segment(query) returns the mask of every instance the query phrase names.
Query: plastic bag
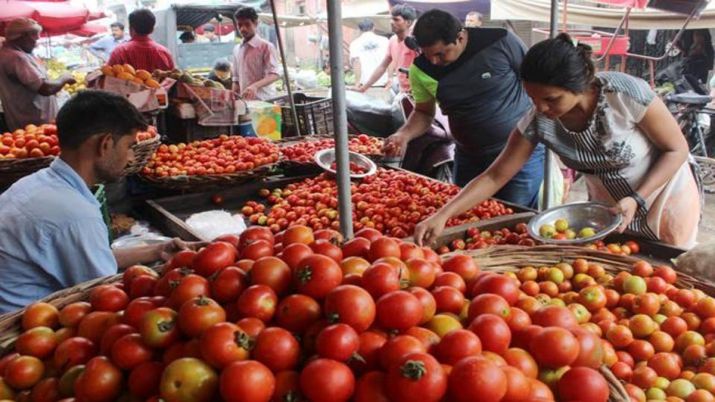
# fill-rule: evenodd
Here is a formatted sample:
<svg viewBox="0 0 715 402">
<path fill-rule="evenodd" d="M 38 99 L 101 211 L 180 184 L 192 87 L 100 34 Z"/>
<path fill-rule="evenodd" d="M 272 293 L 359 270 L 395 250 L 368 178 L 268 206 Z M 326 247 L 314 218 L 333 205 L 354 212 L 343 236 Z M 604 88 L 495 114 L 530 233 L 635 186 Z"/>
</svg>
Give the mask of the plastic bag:
<svg viewBox="0 0 715 402">
<path fill-rule="evenodd" d="M 233 234 L 240 235 L 246 228 L 245 222 L 240 215 L 232 215 L 228 212 L 224 210 L 213 210 L 197 213 L 192 215 L 186 220 L 186 224 L 198 235 L 201 240 L 210 241 L 222 235 L 229 234 Z"/>
<path fill-rule="evenodd" d="M 681 255 L 674 261 L 678 271 L 688 274 L 697 278 L 702 278 L 711 281 L 715 281 L 715 240 L 707 243 L 701 244 Z"/>
</svg>

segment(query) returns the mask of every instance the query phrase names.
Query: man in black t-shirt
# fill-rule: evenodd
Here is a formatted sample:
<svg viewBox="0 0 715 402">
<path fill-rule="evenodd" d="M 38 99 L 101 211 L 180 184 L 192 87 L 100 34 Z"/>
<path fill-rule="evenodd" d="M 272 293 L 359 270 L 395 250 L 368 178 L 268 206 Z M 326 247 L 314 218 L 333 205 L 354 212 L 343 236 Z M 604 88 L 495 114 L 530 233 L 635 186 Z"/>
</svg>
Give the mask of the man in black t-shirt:
<svg viewBox="0 0 715 402">
<path fill-rule="evenodd" d="M 420 136 L 433 120 L 437 103 L 449 120 L 450 128 L 457 144 L 456 152 L 455 177 L 456 184 L 463 186 L 484 171 L 496 158 L 505 146 L 510 133 L 531 104 L 519 77 L 519 67 L 526 50 L 524 44 L 513 34 L 503 29 L 477 28 L 463 28 L 460 21 L 450 14 L 440 10 L 430 10 L 416 22 L 413 33 L 422 52 L 410 68 L 410 82 L 416 106 L 405 125 L 387 140 L 386 150 L 400 154 L 411 140 Z M 543 178 L 544 148 L 539 146 L 526 166 L 496 196 L 501 199 L 532 207 L 537 205 L 539 188 Z"/>
</svg>

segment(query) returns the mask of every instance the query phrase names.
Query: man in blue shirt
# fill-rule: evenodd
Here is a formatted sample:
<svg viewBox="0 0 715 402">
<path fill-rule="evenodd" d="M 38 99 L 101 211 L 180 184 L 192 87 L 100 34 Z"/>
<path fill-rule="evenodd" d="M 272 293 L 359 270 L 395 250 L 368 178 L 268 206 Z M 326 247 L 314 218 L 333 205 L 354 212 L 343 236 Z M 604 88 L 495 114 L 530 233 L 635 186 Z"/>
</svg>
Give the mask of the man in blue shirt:
<svg viewBox="0 0 715 402">
<path fill-rule="evenodd" d="M 146 124 L 140 113 L 124 97 L 100 91 L 83 91 L 67 102 L 56 116 L 61 155 L 48 167 L 20 180 L 0 196 L 0 314 L 16 310 L 51 293 L 88 280 L 117 273 L 118 269 L 135 264 L 156 261 L 177 246 L 181 247 L 180 240 L 162 244 L 112 251 L 108 242 L 108 230 L 101 215 L 100 206 L 90 189 L 97 183 L 117 181 L 124 168 L 133 156 L 131 146 L 136 142 L 136 131 L 146 129 Z"/>
<path fill-rule="evenodd" d="M 125 25 L 119 22 L 115 22 L 110 25 L 111 30 L 111 34 L 106 35 L 96 41 L 89 46 L 89 50 L 104 61 L 108 60 L 112 52 L 117 45 L 127 42 L 130 38 L 125 33 Z"/>
</svg>

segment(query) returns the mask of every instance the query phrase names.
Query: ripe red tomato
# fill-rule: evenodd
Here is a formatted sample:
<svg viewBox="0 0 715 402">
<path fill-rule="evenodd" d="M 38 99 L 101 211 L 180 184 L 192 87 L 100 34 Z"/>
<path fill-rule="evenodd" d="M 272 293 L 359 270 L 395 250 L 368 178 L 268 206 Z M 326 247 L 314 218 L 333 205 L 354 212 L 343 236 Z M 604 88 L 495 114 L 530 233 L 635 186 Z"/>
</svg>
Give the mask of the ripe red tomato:
<svg viewBox="0 0 715 402">
<path fill-rule="evenodd" d="M 276 327 L 270 327 L 263 330 L 256 339 L 252 354 L 252 358 L 264 364 L 274 372 L 285 370 L 291 370 L 297 366 L 300 355 L 300 346 L 294 335 L 282 328 Z"/>
<path fill-rule="evenodd" d="M 520 370 L 525 375 L 530 378 L 536 379 L 538 375 L 539 371 L 538 365 L 531 355 L 525 350 L 518 348 L 510 348 L 504 353 L 503 357 L 507 364 Z"/>
<path fill-rule="evenodd" d="M 502 402 L 516 402 L 528 400 L 529 396 L 531 393 L 531 383 L 528 377 L 518 369 L 510 366 L 505 366 L 501 368 L 507 379 L 507 391 L 505 395 L 502 399 Z"/>
<path fill-rule="evenodd" d="M 71 337 L 58 345 L 53 356 L 54 368 L 60 372 L 63 372 L 74 366 L 84 364 L 96 355 L 97 351 L 94 343 L 86 338 L 80 337 Z"/>
<path fill-rule="evenodd" d="M 456 402 L 468 402 L 472 401 L 497 402 L 501 400 L 506 394 L 508 385 L 506 376 L 501 368 L 494 363 L 480 356 L 471 356 L 463 359 L 453 366 L 452 370 L 449 376 L 448 382 L 449 396 Z"/>
<path fill-rule="evenodd" d="M 385 342 L 379 352 L 380 363 L 383 369 L 388 370 L 393 364 L 398 364 L 403 357 L 411 353 L 426 353 L 427 351 L 425 345 L 418 339 L 409 335 L 398 335 Z"/>
<path fill-rule="evenodd" d="M 276 242 L 273 233 L 267 227 L 259 226 L 251 226 L 244 230 L 241 234 L 239 238 L 238 244 L 233 245 L 240 249 L 242 249 L 249 245 L 257 240 L 263 240 L 267 241 L 272 245 Z"/>
<path fill-rule="evenodd" d="M 532 339 L 530 346 L 530 351 L 538 363 L 542 366 L 553 368 L 559 368 L 573 363 L 579 357 L 579 342 L 573 334 L 564 328 L 556 327 L 547 327 Z"/>
<path fill-rule="evenodd" d="M 129 301 L 128 295 L 122 290 L 112 285 L 100 285 L 92 290 L 89 297 L 93 310 L 98 311 L 103 311 L 116 312 L 124 309 L 127 305 Z"/>
<path fill-rule="evenodd" d="M 107 356 L 110 356 L 112 347 L 117 340 L 125 335 L 136 333 L 137 329 L 129 325 L 123 324 L 115 324 L 106 331 L 101 340 L 100 345 L 100 354 Z"/>
<path fill-rule="evenodd" d="M 514 305 L 517 301 L 519 297 L 519 284 L 513 279 L 504 275 L 493 274 L 491 275 L 484 275 L 477 280 L 472 289 L 472 294 L 474 296 L 486 293 L 492 293 L 503 297 L 510 305 Z"/>
<path fill-rule="evenodd" d="M 376 303 L 376 323 L 382 328 L 390 330 L 403 331 L 419 324 L 423 317 L 424 309 L 421 303 L 417 297 L 410 293 L 405 291 L 393 291 L 382 296 Z"/>
<path fill-rule="evenodd" d="M 436 303 L 436 313 L 445 313 L 460 314 L 464 306 L 465 302 L 463 294 L 456 288 L 449 286 L 438 286 L 431 291 Z"/>
<path fill-rule="evenodd" d="M 196 255 L 191 265 L 192 269 L 198 274 L 202 276 L 207 277 L 224 268 L 231 265 L 236 261 L 237 255 L 237 251 L 235 247 L 228 243 L 219 241 L 211 243 L 199 251 Z"/>
<path fill-rule="evenodd" d="M 457 274 L 465 280 L 466 283 L 476 278 L 479 274 L 480 270 L 471 256 L 460 254 L 456 254 L 442 263 L 442 267 L 445 272 L 453 272 Z"/>
<path fill-rule="evenodd" d="M 320 319 L 321 315 L 321 309 L 320 304 L 313 299 L 307 296 L 299 294 L 294 294 L 286 297 L 279 303 L 276 312 L 276 321 L 279 326 L 295 333 L 300 334 L 307 330 L 309 326 Z"/>
<path fill-rule="evenodd" d="M 219 370 L 235 361 L 248 359 L 250 350 L 252 346 L 252 338 L 238 326 L 234 324 L 226 322 L 221 322 L 213 325 L 203 332 L 200 342 L 201 357 L 208 363 Z"/>
<path fill-rule="evenodd" d="M 283 237 L 283 245 L 287 247 L 289 245 L 295 243 L 301 243 L 307 245 L 311 244 L 315 240 L 314 235 L 312 230 L 306 226 L 302 225 L 294 225 L 285 230 Z"/>
<path fill-rule="evenodd" d="M 82 318 L 90 312 L 92 308 L 90 304 L 86 302 L 74 302 L 64 307 L 59 313 L 59 323 L 64 327 L 74 328 L 78 326 Z"/>
<path fill-rule="evenodd" d="M 566 401 L 577 400 L 584 400 L 596 402 L 606 402 L 609 397 L 609 387 L 604 377 L 597 371 L 591 368 L 583 367 L 576 367 L 567 371 L 561 378 L 558 383 L 559 397 Z"/>
<path fill-rule="evenodd" d="M 378 263 L 372 265 L 366 269 L 362 276 L 362 286 L 374 299 L 378 299 L 382 296 L 393 291 L 399 290 L 401 286 L 399 272 L 393 267 L 386 263 Z"/>
<path fill-rule="evenodd" d="M 279 257 L 286 263 L 287 263 L 291 270 L 293 271 L 297 269 L 301 261 L 306 257 L 314 254 L 313 250 L 307 245 L 302 243 L 295 243 L 285 246 Z"/>
<path fill-rule="evenodd" d="M 359 333 L 368 329 L 372 324 L 375 319 L 376 311 L 375 303 L 370 295 L 365 289 L 352 285 L 341 285 L 332 290 L 326 297 L 324 304 L 325 314 L 334 322 L 344 323 L 351 326 Z"/>
<path fill-rule="evenodd" d="M 288 370 L 275 373 L 275 390 L 273 394 L 272 402 L 277 402 L 295 400 L 302 400 L 302 396 L 300 392 L 300 385 L 299 374 L 297 371 Z"/>
<path fill-rule="evenodd" d="M 381 237 L 371 242 L 370 247 L 368 251 L 367 258 L 368 261 L 373 262 L 381 258 L 388 257 L 395 257 L 399 258 L 401 256 L 401 252 L 399 244 L 397 240 L 392 238 L 386 237 Z"/>
<path fill-rule="evenodd" d="M 30 396 L 30 400 L 33 402 L 52 402 L 60 400 L 59 384 L 59 380 L 54 377 L 50 377 L 42 380 L 35 385 L 32 389 Z M 0 389 L 0 395 L 2 395 L 2 391 Z"/>
<path fill-rule="evenodd" d="M 165 307 L 160 307 L 146 312 L 142 317 L 138 329 L 145 344 L 151 347 L 162 348 L 168 347 L 179 338 L 179 332 L 177 324 L 178 314 L 172 309 Z"/>
<path fill-rule="evenodd" d="M 666 378 L 672 381 L 679 377 L 682 367 L 682 360 L 675 354 L 662 352 L 656 354 L 648 360 L 648 367 L 652 368 L 658 375 Z"/>
<path fill-rule="evenodd" d="M 353 398 L 355 402 L 390 402 L 390 401 L 385 392 L 385 380 L 386 374 L 378 371 L 371 371 L 360 377 L 357 383 L 355 393 Z"/>
<path fill-rule="evenodd" d="M 178 325 L 182 332 L 190 337 L 198 337 L 207 329 L 215 323 L 224 322 L 226 319 L 226 311 L 214 300 L 204 296 L 200 296 L 184 303 L 178 313 Z"/>
<path fill-rule="evenodd" d="M 133 369 L 129 375 L 127 383 L 129 391 L 134 395 L 141 398 L 148 398 L 154 395 L 158 395 L 161 376 L 164 369 L 164 364 L 155 361 L 151 361 L 140 364 Z"/>
<path fill-rule="evenodd" d="M 41 326 L 32 328 L 22 333 L 15 341 L 15 350 L 22 355 L 27 355 L 43 359 L 51 355 L 54 351 L 58 343 L 56 339 L 55 333 L 51 328 Z"/>
<path fill-rule="evenodd" d="M 233 266 L 229 266 L 219 271 L 215 276 L 210 279 L 210 288 L 212 297 L 221 304 L 235 302 L 247 285 L 247 278 L 245 273 L 237 267 Z"/>
<path fill-rule="evenodd" d="M 125 335 L 118 339 L 111 347 L 111 359 L 113 363 L 121 369 L 130 370 L 142 363 L 150 361 L 153 356 L 153 350 L 143 343 L 141 335 L 137 333 Z"/>
<path fill-rule="evenodd" d="M 383 236 L 380 232 L 374 229 L 370 228 L 364 228 L 355 233 L 356 238 L 365 238 L 371 243 Z"/>
<path fill-rule="evenodd" d="M 271 256 L 274 254 L 274 247 L 271 242 L 264 240 L 260 239 L 252 242 L 243 248 L 240 254 L 240 258 L 243 259 L 253 260 L 254 261 L 262 257 Z"/>
<path fill-rule="evenodd" d="M 321 300 L 332 290 L 341 284 L 342 280 L 342 271 L 337 262 L 330 258 L 322 255 L 315 254 L 307 257 L 302 260 L 294 275 L 297 292 L 312 297 L 317 300 Z"/>
<path fill-rule="evenodd" d="M 420 401 L 431 402 L 436 402 L 441 400 L 446 393 L 447 389 L 447 377 L 442 367 L 432 355 L 425 353 L 413 353 L 405 356 L 396 364 L 391 367 L 388 371 L 385 383 L 387 394 L 391 399 L 397 402 L 408 401 L 413 401 L 416 395 L 419 395 Z"/>
<path fill-rule="evenodd" d="M 113 364 L 105 356 L 99 356 L 93 358 L 87 363 L 83 372 L 78 376 L 74 386 L 76 399 L 84 401 L 93 402 L 115 401 L 118 398 L 122 390 L 122 373 L 120 369 Z"/>
<path fill-rule="evenodd" d="M 207 279 L 201 276 L 193 274 L 189 274 L 179 279 L 178 284 L 171 290 L 167 306 L 178 310 L 188 301 L 200 296 L 210 296 L 210 285 Z"/>
<path fill-rule="evenodd" d="M 574 328 L 578 326 L 578 322 L 572 311 L 568 308 L 555 306 L 545 306 L 536 311 L 532 316 L 533 323 L 544 327 L 555 326 L 566 328 Z"/>
<path fill-rule="evenodd" d="M 343 402 L 348 401 L 354 392 L 355 386 L 355 379 L 353 374 L 349 367 L 342 363 L 329 359 L 319 358 L 308 363 L 302 371 L 300 375 L 300 383 L 302 392 L 307 398 L 313 402 Z"/>
<path fill-rule="evenodd" d="M 162 375 L 160 385 L 160 396 L 163 400 L 170 401 L 183 401 L 210 402 L 215 400 L 215 396 L 218 386 L 218 377 L 216 373 L 209 365 L 198 359 L 188 357 L 178 359 L 170 363 L 165 369 Z M 233 362 L 234 366 L 243 362 Z"/>
<path fill-rule="evenodd" d="M 108 328 L 115 324 L 119 323 L 119 316 L 113 312 L 101 312 L 95 311 L 88 314 L 83 318 L 78 327 L 77 334 L 78 336 L 86 338 L 99 345 L 102 337 Z"/>
<path fill-rule="evenodd" d="M 426 260 L 419 258 L 413 258 L 405 261 L 409 272 L 409 280 L 410 286 L 415 286 L 425 288 L 430 288 L 435 281 L 436 275 L 433 264 L 426 261 Z M 418 247 L 414 249 L 417 250 L 421 252 Z"/>
<path fill-rule="evenodd" d="M 281 295 L 290 289 L 292 276 L 292 272 L 289 266 L 282 260 L 276 257 L 270 256 L 266 257 L 262 257 L 255 261 L 250 272 L 251 284 L 262 284 L 271 287 L 277 295 Z"/>
<path fill-rule="evenodd" d="M 340 247 L 328 240 L 319 239 L 311 243 L 310 247 L 314 253 L 326 256 L 334 260 L 335 262 L 340 263 L 343 258 L 343 253 Z"/>
<path fill-rule="evenodd" d="M 22 327 L 24 331 L 34 327 L 43 326 L 51 328 L 56 328 L 59 322 L 59 312 L 56 307 L 48 303 L 41 302 L 37 302 L 28 306 L 22 314 Z"/>
<path fill-rule="evenodd" d="M 45 367 L 41 360 L 32 356 L 20 356 L 13 359 L 7 363 L 3 377 L 6 384 L 17 390 L 30 389 L 42 379 L 45 371 Z"/>
<path fill-rule="evenodd" d="M 192 250 L 182 250 L 173 255 L 173 256 L 169 261 L 165 269 L 165 273 L 172 269 L 185 267 L 187 268 L 191 266 L 195 257 L 197 253 Z"/>
<path fill-rule="evenodd" d="M 254 317 L 266 322 L 271 320 L 275 313 L 278 298 L 274 291 L 269 287 L 265 285 L 253 285 L 246 289 L 239 298 L 236 304 L 239 314 L 243 317 Z"/>
<path fill-rule="evenodd" d="M 463 294 L 466 292 L 466 284 L 464 280 L 458 275 L 452 272 L 444 272 L 437 274 L 433 287 L 436 288 L 442 286 L 447 286 L 452 287 L 458 290 Z"/>
<path fill-rule="evenodd" d="M 510 305 L 504 298 L 496 294 L 488 293 L 482 293 L 473 298 L 469 306 L 467 321 L 470 322 L 475 318 L 482 314 L 494 314 L 505 320 L 508 320 L 510 313 Z"/>
<path fill-rule="evenodd" d="M 317 352 L 320 357 L 339 361 L 346 362 L 358 351 L 360 344 L 359 336 L 355 330 L 350 326 L 346 324 L 334 324 L 323 329 L 319 334 L 316 341 L 316 346 Z"/>
<path fill-rule="evenodd" d="M 601 339 L 596 334 L 584 329 L 578 328 L 571 331 L 576 337 L 579 343 L 579 354 L 575 361 L 571 365 L 575 367 L 582 366 L 598 369 L 603 364 L 604 354 Z"/>
<path fill-rule="evenodd" d="M 464 357 L 479 355 L 483 349 L 479 337 L 472 332 L 464 329 L 459 329 L 446 334 L 434 348 L 434 353 L 441 363 L 451 365 L 455 364 Z"/>
<path fill-rule="evenodd" d="M 387 341 L 387 337 L 385 334 L 370 330 L 359 334 L 359 345 L 358 354 L 364 361 L 361 365 L 357 360 L 350 363 L 358 364 L 359 368 L 366 370 L 373 370 L 379 368 L 380 351 L 382 347 Z"/>
<path fill-rule="evenodd" d="M 272 372 L 265 366 L 259 362 L 254 360 L 249 360 L 245 361 L 239 361 L 232 363 L 223 370 L 220 379 L 220 394 L 225 401 L 236 402 L 268 402 L 273 394 L 276 386 L 276 380 Z"/>
<path fill-rule="evenodd" d="M 490 351 L 500 355 L 504 353 L 509 347 L 512 335 L 508 326 L 502 318 L 493 314 L 482 314 L 474 319 L 469 326 L 469 330 L 475 333 L 481 341 L 483 350 Z"/>
</svg>

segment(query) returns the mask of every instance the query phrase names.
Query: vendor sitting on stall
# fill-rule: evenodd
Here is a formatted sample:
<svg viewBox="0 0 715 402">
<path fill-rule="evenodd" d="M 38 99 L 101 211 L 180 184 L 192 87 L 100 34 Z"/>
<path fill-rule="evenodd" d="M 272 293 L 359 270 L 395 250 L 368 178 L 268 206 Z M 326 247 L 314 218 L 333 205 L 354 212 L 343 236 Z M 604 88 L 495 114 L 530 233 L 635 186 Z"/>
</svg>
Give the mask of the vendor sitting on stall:
<svg viewBox="0 0 715 402">
<path fill-rule="evenodd" d="M 24 127 L 29 124 L 39 124 L 48 123 L 54 120 L 57 110 L 57 104 L 55 96 L 66 84 L 72 84 L 76 81 L 68 73 L 56 80 L 50 80 L 44 67 L 32 53 L 36 46 L 42 28 L 37 22 L 28 18 L 20 18 L 9 22 L 5 29 L 6 42 L 0 49 L 0 99 L 2 103 L 8 128 L 13 131 Z"/>
<path fill-rule="evenodd" d="M 701 208 L 701 194 L 689 156 L 688 145 L 675 119 L 645 81 L 622 73 L 614 72 L 595 73 L 590 47 L 575 43 L 566 33 L 539 43 L 529 50 L 521 65 L 521 75 L 525 87 L 534 104 L 512 133 L 505 149 L 487 170 L 469 183 L 457 196 L 431 217 L 417 225 L 414 236 L 418 243 L 431 242 L 441 233 L 449 217 L 457 215 L 492 195 L 518 172 L 531 156 L 537 144 L 543 143 L 556 153 L 567 166 L 584 174 L 590 199 L 613 205 L 613 211 L 623 214 L 622 232 L 627 228 L 636 235 L 688 249 L 695 244 Z"/>
<path fill-rule="evenodd" d="M 125 167 L 133 156 L 131 147 L 136 141 L 136 132 L 147 127 L 140 113 L 124 97 L 104 92 L 87 90 L 79 93 L 62 107 L 57 117 L 58 135 L 62 153 L 50 166 L 20 180 L 0 196 L 0 304 L 0 313 L 16 310 L 51 293 L 88 280 L 117 273 L 118 268 L 160 260 L 167 253 L 185 245 L 177 240 L 155 245 L 112 251 L 108 242 L 108 230 L 100 211 L 100 205 L 90 189 L 97 183 L 114 181 L 120 178 Z"/>
</svg>

